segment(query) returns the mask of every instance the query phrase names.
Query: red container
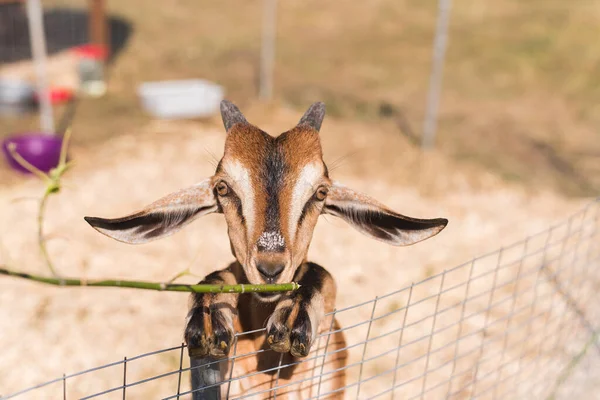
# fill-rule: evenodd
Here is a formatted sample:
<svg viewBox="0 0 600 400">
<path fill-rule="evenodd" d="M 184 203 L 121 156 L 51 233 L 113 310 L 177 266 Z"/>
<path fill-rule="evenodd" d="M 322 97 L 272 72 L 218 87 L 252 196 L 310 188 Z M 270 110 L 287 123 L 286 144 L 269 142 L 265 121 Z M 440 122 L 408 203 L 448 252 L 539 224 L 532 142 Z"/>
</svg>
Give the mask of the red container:
<svg viewBox="0 0 600 400">
<path fill-rule="evenodd" d="M 50 88 L 50 100 L 52 104 L 56 105 L 65 103 L 70 101 L 73 97 L 73 91 L 68 88 L 62 88 L 59 87 L 55 88 Z M 35 101 L 39 103 L 39 94 L 35 92 L 34 97 Z"/>
<path fill-rule="evenodd" d="M 102 60 L 102 61 L 106 60 L 108 56 L 108 52 L 106 46 L 102 45 L 90 44 L 86 44 L 73 48 L 75 54 L 82 58 L 98 60 Z"/>
</svg>

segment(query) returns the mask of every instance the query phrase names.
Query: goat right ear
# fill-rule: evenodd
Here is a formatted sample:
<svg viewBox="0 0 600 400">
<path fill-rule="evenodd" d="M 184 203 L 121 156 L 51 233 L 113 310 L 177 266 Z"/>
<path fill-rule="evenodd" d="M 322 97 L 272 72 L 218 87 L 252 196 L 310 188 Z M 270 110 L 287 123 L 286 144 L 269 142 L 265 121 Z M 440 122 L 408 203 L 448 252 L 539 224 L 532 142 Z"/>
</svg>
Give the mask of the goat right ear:
<svg viewBox="0 0 600 400">
<path fill-rule="evenodd" d="M 99 232 L 116 240 L 131 244 L 140 244 L 171 235 L 200 216 L 218 211 L 218 207 L 213 190 L 211 178 L 200 183 L 166 196 L 148 206 L 141 211 L 121 218 L 109 219 L 90 217 L 84 218 L 91 226 Z"/>
</svg>

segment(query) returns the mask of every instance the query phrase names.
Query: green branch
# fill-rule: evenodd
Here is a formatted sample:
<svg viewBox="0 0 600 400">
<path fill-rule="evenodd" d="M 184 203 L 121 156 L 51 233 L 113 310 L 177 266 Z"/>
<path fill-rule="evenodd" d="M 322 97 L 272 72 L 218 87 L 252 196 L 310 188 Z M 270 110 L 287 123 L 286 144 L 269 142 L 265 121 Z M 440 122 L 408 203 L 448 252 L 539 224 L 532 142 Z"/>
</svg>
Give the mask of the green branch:
<svg viewBox="0 0 600 400">
<path fill-rule="evenodd" d="M 87 280 L 72 278 L 46 277 L 12 270 L 0 267 L 0 275 L 4 275 L 62 287 L 68 286 L 83 287 L 107 287 L 130 288 L 147 290 L 185 292 L 204 293 L 251 293 L 284 292 L 297 290 L 301 285 L 295 282 L 279 284 L 256 284 L 221 285 L 199 284 L 194 285 L 184 284 L 137 281 L 107 279 L 105 280 Z"/>
<path fill-rule="evenodd" d="M 58 276 L 58 275 L 54 267 L 47 250 L 46 242 L 43 230 L 43 225 L 47 201 L 52 192 L 47 190 L 40 201 L 38 213 L 38 245 L 45 261 L 53 276 Z"/>
<path fill-rule="evenodd" d="M 47 201 L 51 195 L 59 193 L 61 188 L 61 178 L 71 165 L 67 160 L 66 154 L 70 135 L 70 129 L 68 129 L 63 139 L 59 164 L 47 174 L 41 171 L 29 163 L 18 154 L 14 144 L 8 147 L 11 155 L 18 163 L 46 183 L 46 189 L 40 201 L 37 218 L 38 226 L 38 245 L 47 266 L 52 274 L 52 277 L 48 277 L 32 274 L 10 269 L 5 266 L 0 265 L 0 275 L 4 275 L 57 286 L 86 287 L 107 287 L 130 288 L 147 290 L 204 293 L 286 292 L 297 290 L 301 286 L 295 282 L 279 284 L 265 284 L 257 285 L 253 284 L 221 285 L 198 284 L 194 285 L 172 283 L 173 281 L 185 275 L 190 275 L 188 268 L 166 283 L 110 279 L 100 280 L 89 280 L 74 278 L 63 278 L 58 275 L 47 249 L 43 226 Z"/>
</svg>

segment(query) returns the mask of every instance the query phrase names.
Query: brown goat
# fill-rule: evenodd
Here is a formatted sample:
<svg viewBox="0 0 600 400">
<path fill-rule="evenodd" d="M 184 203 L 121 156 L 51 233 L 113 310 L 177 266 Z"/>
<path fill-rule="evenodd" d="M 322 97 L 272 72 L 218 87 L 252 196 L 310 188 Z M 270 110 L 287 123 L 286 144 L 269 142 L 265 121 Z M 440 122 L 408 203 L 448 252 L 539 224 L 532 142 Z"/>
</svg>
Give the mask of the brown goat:
<svg viewBox="0 0 600 400">
<path fill-rule="evenodd" d="M 333 278 L 323 267 L 306 260 L 314 228 L 320 214 L 330 214 L 341 218 L 366 235 L 393 245 L 409 245 L 436 235 L 447 225 L 447 219 L 415 219 L 398 214 L 372 199 L 332 181 L 322 157 L 319 132 L 325 112 L 323 103 L 314 103 L 295 127 L 275 138 L 248 122 L 236 106 L 224 100 L 220 109 L 227 134 L 224 154 L 218 165 L 214 176 L 196 185 L 167 196 L 137 213 L 118 219 L 85 218 L 99 232 L 118 240 L 129 243 L 142 243 L 169 235 L 200 216 L 214 212 L 224 214 L 235 262 L 225 269 L 209 274 L 201 283 L 221 284 L 298 282 L 302 287 L 290 294 L 193 294 L 184 336 L 194 365 L 201 360 L 226 358 L 233 346 L 235 332 L 257 331 L 238 337 L 236 354 L 254 354 L 234 362 L 234 376 L 251 375 L 235 382 L 227 389 L 231 397 L 260 391 L 259 398 L 308 398 L 344 387 L 346 355 L 343 333 L 331 334 L 323 369 L 326 379 L 311 379 L 313 363 L 293 363 L 312 353 L 316 336 L 338 326 L 330 314 L 335 307 L 336 287 Z M 232 363 L 223 362 L 222 376 L 228 377 Z M 343 389 L 328 397 L 342 397 Z M 193 388 L 197 388 L 199 378 L 193 378 Z M 279 370 L 278 365 L 295 364 Z M 206 394 L 194 398 L 213 398 Z"/>
</svg>

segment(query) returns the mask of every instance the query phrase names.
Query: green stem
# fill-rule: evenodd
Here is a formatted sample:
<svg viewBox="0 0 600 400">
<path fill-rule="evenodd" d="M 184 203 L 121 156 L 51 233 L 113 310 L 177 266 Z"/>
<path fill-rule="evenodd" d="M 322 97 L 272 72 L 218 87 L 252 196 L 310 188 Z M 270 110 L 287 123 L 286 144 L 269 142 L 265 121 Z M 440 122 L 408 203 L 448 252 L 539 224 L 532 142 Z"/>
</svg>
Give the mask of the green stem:
<svg viewBox="0 0 600 400">
<path fill-rule="evenodd" d="M 560 387 L 571 375 L 574 370 L 581 362 L 591 346 L 597 344 L 599 336 L 599 333 L 594 333 L 581 351 L 573 357 L 567 366 L 562 372 L 555 382 L 553 390 L 547 398 L 549 400 L 554 400 L 558 391 Z"/>
<path fill-rule="evenodd" d="M 47 190 L 43 196 L 40 202 L 38 214 L 38 244 L 41 252 L 45 261 L 53 276 L 58 276 L 50 258 L 47 250 L 46 243 L 44 236 L 43 227 L 45 211 L 47 201 L 52 192 Z"/>
<path fill-rule="evenodd" d="M 285 292 L 297 290 L 300 286 L 297 282 L 278 284 L 257 284 L 220 285 L 198 284 L 194 285 L 152 282 L 119 280 L 94 280 L 90 281 L 73 278 L 46 277 L 3 268 L 0 269 L 0 275 L 5 275 L 57 286 L 101 287 L 108 287 L 129 288 L 149 290 L 183 292 L 206 293 L 224 293 L 273 292 Z"/>
<path fill-rule="evenodd" d="M 8 146 L 8 150 L 14 160 L 21 166 L 45 182 L 49 182 L 49 177 L 43 172 L 34 166 L 22 157 L 16 150 L 17 145 L 11 142 Z"/>
</svg>

